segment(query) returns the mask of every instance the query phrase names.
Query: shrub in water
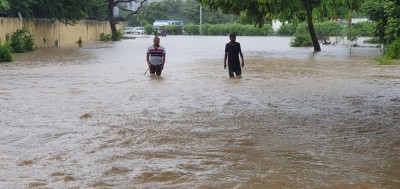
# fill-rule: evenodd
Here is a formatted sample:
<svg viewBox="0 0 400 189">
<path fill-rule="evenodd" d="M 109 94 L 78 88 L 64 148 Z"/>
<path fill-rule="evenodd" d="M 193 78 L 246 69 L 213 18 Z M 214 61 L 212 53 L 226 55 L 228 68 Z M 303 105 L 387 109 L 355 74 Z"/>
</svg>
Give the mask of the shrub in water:
<svg viewBox="0 0 400 189">
<path fill-rule="evenodd" d="M 153 27 L 152 25 L 148 24 L 144 26 L 145 34 L 149 35 L 153 33 L 154 32 Z"/>
<path fill-rule="evenodd" d="M 105 41 L 103 42 L 111 41 L 111 35 L 109 34 L 101 33 L 100 36 L 100 41 Z"/>
<path fill-rule="evenodd" d="M 11 35 L 11 46 L 13 50 L 13 52 L 20 53 L 22 53 L 28 51 L 32 51 L 34 50 L 34 46 L 33 35 L 31 35 L 28 29 L 24 28 L 20 29 L 19 29 Z"/>
<path fill-rule="evenodd" d="M 0 62 L 11 62 L 13 61 L 12 54 L 12 50 L 11 46 L 10 41 L 6 41 L 4 45 L 2 45 L 1 39 L 0 41 Z"/>
<path fill-rule="evenodd" d="M 341 35 L 342 27 L 338 22 L 319 22 L 314 24 L 315 29 L 318 36 L 328 36 L 326 37 L 333 36 L 339 36 Z"/>
<path fill-rule="evenodd" d="M 200 33 L 200 27 L 201 26 L 192 24 L 188 24 L 184 26 L 184 30 L 187 34 L 192 35 L 199 35 Z"/>
<path fill-rule="evenodd" d="M 297 24 L 284 24 L 278 29 L 277 34 L 279 36 L 293 36 L 296 32 Z"/>
<path fill-rule="evenodd" d="M 294 36 L 294 39 L 290 42 L 290 46 L 293 47 L 308 47 L 312 46 L 312 43 L 311 38 L 309 34 L 296 33 Z"/>
</svg>

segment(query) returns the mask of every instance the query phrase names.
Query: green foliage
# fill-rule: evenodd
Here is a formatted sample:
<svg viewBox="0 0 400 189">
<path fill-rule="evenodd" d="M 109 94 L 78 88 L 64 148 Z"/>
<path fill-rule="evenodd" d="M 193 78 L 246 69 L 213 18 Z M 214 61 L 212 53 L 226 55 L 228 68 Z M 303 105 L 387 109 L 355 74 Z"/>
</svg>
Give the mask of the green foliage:
<svg viewBox="0 0 400 189">
<path fill-rule="evenodd" d="M 354 28 L 345 28 L 344 33 L 345 31 L 345 35 L 346 35 L 348 40 L 352 41 L 356 41 L 360 36 L 360 32 Z"/>
<path fill-rule="evenodd" d="M 141 9 L 140 13 L 128 19 L 127 24 L 133 26 L 142 26 L 148 24 L 152 24 L 156 20 L 178 20 L 182 21 L 186 24 L 199 24 L 200 18 L 200 4 L 194 0 L 188 0 L 184 1 L 178 0 L 166 0 L 164 1 L 151 3 L 145 6 Z M 216 24 L 221 23 L 227 23 L 233 21 L 237 16 L 223 14 L 221 11 L 211 9 L 206 7 L 202 7 L 202 23 Z"/>
<path fill-rule="evenodd" d="M 124 33 L 122 28 L 118 30 L 117 31 L 117 32 L 111 34 L 111 40 L 114 41 L 118 41 L 122 39 L 123 39 L 123 33 Z"/>
<path fill-rule="evenodd" d="M 144 26 L 145 33 L 148 35 L 152 34 L 154 31 L 153 30 L 153 26 L 149 24 L 148 24 Z"/>
<path fill-rule="evenodd" d="M 278 29 L 277 34 L 279 36 L 292 36 L 296 33 L 297 25 L 298 24 L 294 24 L 290 23 L 291 24 L 284 24 Z"/>
<path fill-rule="evenodd" d="M 253 25 L 231 24 L 217 24 L 213 25 L 209 24 L 205 24 L 201 26 L 202 34 L 203 35 L 216 36 L 220 36 L 227 35 L 231 33 L 236 33 L 237 35 L 244 36 L 269 36 L 274 34 L 274 32 L 271 25 L 267 24 L 260 28 Z M 199 33 L 200 32 L 196 30 L 200 27 L 196 25 L 189 25 L 188 30 L 187 28 L 186 30 L 187 26 L 185 26 L 185 31 L 190 35 L 195 35 L 195 33 Z"/>
<path fill-rule="evenodd" d="M 77 41 L 78 46 L 81 47 L 82 47 L 83 42 L 81 37 L 79 37 L 79 39 Z"/>
<path fill-rule="evenodd" d="M 186 24 L 184 27 L 184 31 L 189 35 L 199 35 L 200 33 L 200 26 L 198 25 L 190 24 Z"/>
<path fill-rule="evenodd" d="M 9 5 L 8 1 L 4 0 L 0 0 L 0 13 L 2 13 L 8 11 L 10 9 L 10 5 Z"/>
<path fill-rule="evenodd" d="M 337 22 L 319 22 L 314 24 L 316 32 L 318 36 L 340 36 L 342 29 L 341 25 Z"/>
<path fill-rule="evenodd" d="M 340 34 L 343 28 L 341 27 L 339 23 L 335 22 L 319 22 L 314 24 L 314 27 L 318 36 L 339 36 L 342 34 Z M 308 27 L 307 23 L 299 23 L 296 29 L 296 33 L 303 34 L 308 34 Z"/>
<path fill-rule="evenodd" d="M 366 21 L 364 22 L 360 22 L 353 24 L 353 28 L 359 32 L 360 36 L 366 37 L 370 36 L 374 36 L 374 32 L 377 26 L 377 24 L 376 22 Z"/>
<path fill-rule="evenodd" d="M 183 28 L 182 26 L 170 25 L 166 25 L 168 26 L 164 26 L 169 35 L 182 35 L 183 33 Z M 161 32 L 160 30 L 159 32 Z"/>
<path fill-rule="evenodd" d="M 308 33 L 308 28 L 307 23 L 302 22 L 302 23 L 297 24 L 296 32 L 295 35 L 298 34 L 308 34 L 309 32 Z"/>
<path fill-rule="evenodd" d="M 9 16 L 16 17 L 19 11 L 25 18 L 45 18 L 50 19 L 54 21 L 57 20 L 65 24 L 76 24 L 80 19 L 84 19 L 88 18 L 90 14 L 94 14 L 96 12 L 91 8 L 100 5 L 98 4 L 102 5 L 100 0 L 86 0 L 82 1 L 60 0 L 15 0 L 11 1 L 8 1 L 10 5 L 10 10 L 6 12 Z"/>
<path fill-rule="evenodd" d="M 385 27 L 385 38 L 386 44 L 391 44 L 395 43 L 399 38 L 400 40 L 400 3 L 398 0 L 397 2 L 391 1 L 387 1 L 385 8 L 387 17 L 388 17 L 387 21 L 387 25 Z"/>
<path fill-rule="evenodd" d="M 312 44 L 310 35 L 306 33 L 296 33 L 294 36 L 294 37 L 290 43 L 290 46 L 293 47 L 308 47 L 313 46 Z"/>
<path fill-rule="evenodd" d="M 375 44 L 379 44 L 380 43 L 379 38 L 373 37 L 372 38 L 364 40 L 363 43 Z"/>
<path fill-rule="evenodd" d="M 112 34 L 108 34 L 102 33 L 100 35 L 100 41 L 107 42 L 112 40 L 111 35 Z"/>
<path fill-rule="evenodd" d="M 23 53 L 27 51 L 32 51 L 35 49 L 34 45 L 33 36 L 26 27 L 21 29 L 19 29 L 11 35 L 11 46 L 13 50 L 13 52 L 19 53 Z"/>
<path fill-rule="evenodd" d="M 384 56 L 388 58 L 389 59 L 399 59 L 400 57 L 400 39 L 395 40 L 393 43 L 392 43 L 389 45 L 384 54 Z"/>
<path fill-rule="evenodd" d="M 376 57 L 376 61 L 379 62 L 380 65 L 388 65 L 392 64 L 392 62 L 389 58 L 384 55 Z"/>
<path fill-rule="evenodd" d="M 100 41 L 106 42 L 111 41 L 118 41 L 123 38 L 123 36 L 122 32 L 118 31 L 117 31 L 115 35 L 102 33 L 100 35 Z"/>
<path fill-rule="evenodd" d="M 362 9 L 367 16 L 368 16 L 370 20 L 375 21 L 377 25 L 375 32 L 375 36 L 377 36 L 382 44 L 386 45 L 390 44 L 400 36 L 400 3 L 396 3 L 390 0 L 369 0 L 363 4 Z"/>
<path fill-rule="evenodd" d="M 6 41 L 4 45 L 2 45 L 2 41 L 0 39 L 0 62 L 11 62 L 13 61 L 12 52 L 11 42 L 10 41 Z"/>
<path fill-rule="evenodd" d="M 343 32 L 346 33 L 346 28 L 344 28 L 341 24 L 337 22 L 333 22 L 329 21 L 330 22 L 319 22 L 314 24 L 316 32 L 318 36 L 341 36 Z M 292 36 L 296 33 L 299 33 L 304 34 L 308 33 L 308 27 L 306 23 L 302 23 L 298 24 L 288 24 L 282 25 L 279 29 L 278 28 L 277 35 L 282 36 Z M 356 24 L 355 23 L 353 29 L 357 32 L 359 36 L 373 36 L 373 31 L 377 23 L 373 22 L 360 22 Z"/>
</svg>

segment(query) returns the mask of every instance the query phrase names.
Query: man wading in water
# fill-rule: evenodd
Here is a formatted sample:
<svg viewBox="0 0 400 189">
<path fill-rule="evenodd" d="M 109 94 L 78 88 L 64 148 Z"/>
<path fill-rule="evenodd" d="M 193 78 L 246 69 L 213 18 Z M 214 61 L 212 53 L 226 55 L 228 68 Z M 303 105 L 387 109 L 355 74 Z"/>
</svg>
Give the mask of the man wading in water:
<svg viewBox="0 0 400 189">
<path fill-rule="evenodd" d="M 158 76 L 160 76 L 162 71 L 164 67 L 165 61 L 165 53 L 166 55 L 165 49 L 164 47 L 159 45 L 160 43 L 160 38 L 156 36 L 155 38 L 154 36 L 153 42 L 154 44 L 147 49 L 147 53 L 146 58 L 148 66 L 149 66 L 150 74 L 155 74 Z"/>
<path fill-rule="evenodd" d="M 241 67 L 244 67 L 244 62 L 243 55 L 241 49 L 240 43 L 236 42 L 236 34 L 230 34 L 229 37 L 230 38 L 230 42 L 226 44 L 225 51 L 224 64 L 224 68 L 225 70 L 227 66 L 226 62 L 228 58 L 228 67 L 229 75 L 230 77 L 234 77 L 234 72 L 236 75 L 237 76 L 241 76 Z M 240 66 L 239 58 L 239 54 L 242 61 L 241 65 Z"/>
</svg>

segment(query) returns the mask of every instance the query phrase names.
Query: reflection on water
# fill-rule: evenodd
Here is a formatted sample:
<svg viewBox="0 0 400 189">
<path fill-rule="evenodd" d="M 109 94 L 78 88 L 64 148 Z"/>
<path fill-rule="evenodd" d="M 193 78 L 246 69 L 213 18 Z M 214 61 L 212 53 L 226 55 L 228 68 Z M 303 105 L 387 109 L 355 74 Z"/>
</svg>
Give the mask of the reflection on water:
<svg viewBox="0 0 400 189">
<path fill-rule="evenodd" d="M 0 130 L 0 188 L 130 188 L 134 187 L 201 188 L 400 188 L 400 148 L 400 69 L 399 65 L 379 66 L 374 61 L 374 57 L 379 54 L 379 49 L 367 47 L 353 48 L 350 58 L 350 48 L 341 43 L 335 46 L 322 46 L 322 52 L 313 53 L 311 48 L 289 48 L 290 38 L 268 37 L 238 37 L 237 41 L 241 43 L 245 61 L 242 78 L 230 79 L 223 67 L 224 45 L 230 40 L 226 37 L 169 36 L 161 39 L 161 44 L 166 48 L 167 62 L 162 77 L 151 76 L 146 72 L 145 51 L 152 43 L 152 38 L 140 38 L 113 43 L 91 45 L 80 49 L 45 49 L 26 54 L 16 54 L 14 63 L 0 65 Z"/>
</svg>

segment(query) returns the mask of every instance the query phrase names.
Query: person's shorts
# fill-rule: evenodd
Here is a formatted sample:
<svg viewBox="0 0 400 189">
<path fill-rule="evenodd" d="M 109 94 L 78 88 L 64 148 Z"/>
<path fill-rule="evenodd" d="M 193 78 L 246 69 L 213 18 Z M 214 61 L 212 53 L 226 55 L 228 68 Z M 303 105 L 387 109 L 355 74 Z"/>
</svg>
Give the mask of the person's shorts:
<svg viewBox="0 0 400 189">
<path fill-rule="evenodd" d="M 235 76 L 240 76 L 241 74 L 241 70 L 240 63 L 236 62 L 234 63 L 228 63 L 228 69 L 229 75 L 230 77 L 234 77 L 234 73 L 237 75 Z"/>
<path fill-rule="evenodd" d="M 155 75 L 160 76 L 163 68 L 162 69 L 162 65 L 151 65 L 150 68 L 150 74 L 157 74 Z"/>
</svg>

